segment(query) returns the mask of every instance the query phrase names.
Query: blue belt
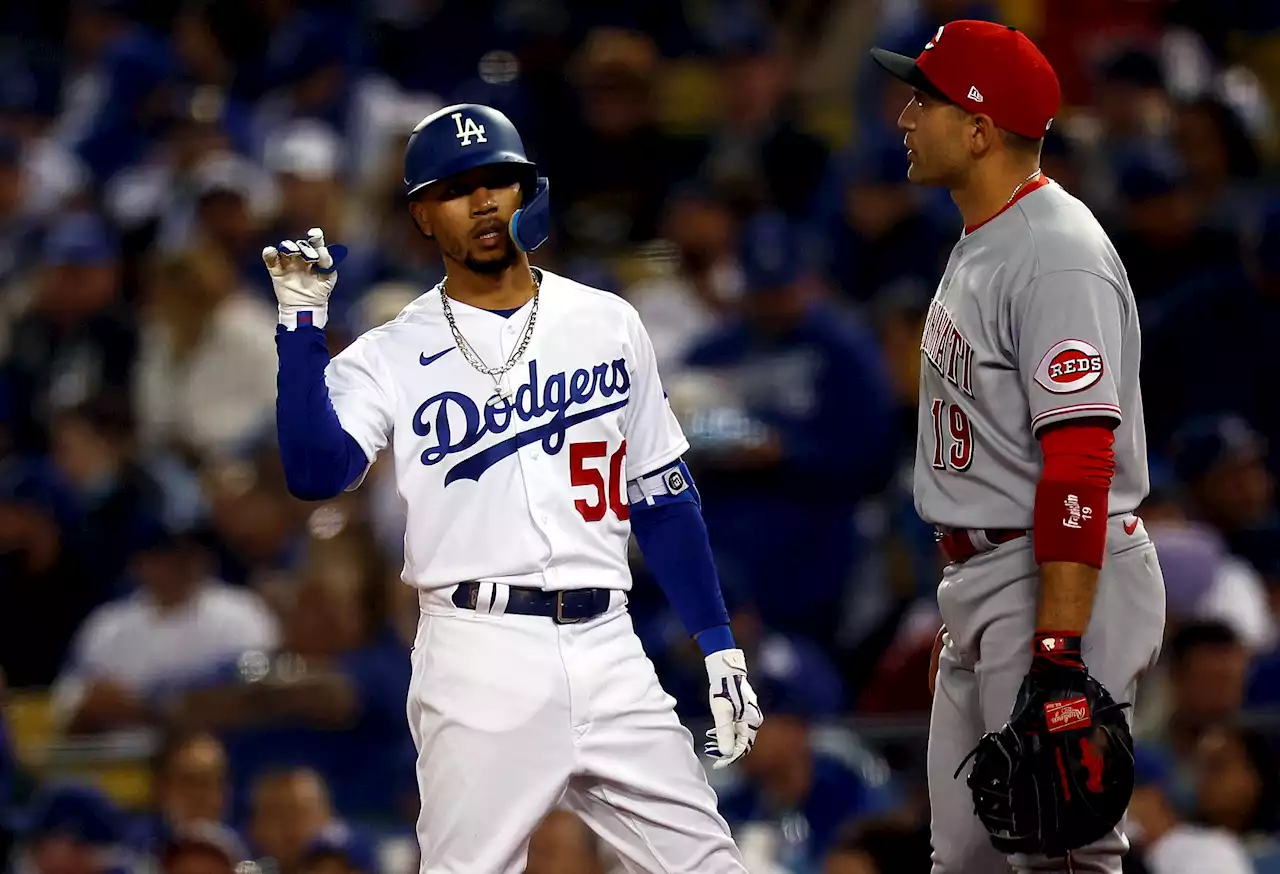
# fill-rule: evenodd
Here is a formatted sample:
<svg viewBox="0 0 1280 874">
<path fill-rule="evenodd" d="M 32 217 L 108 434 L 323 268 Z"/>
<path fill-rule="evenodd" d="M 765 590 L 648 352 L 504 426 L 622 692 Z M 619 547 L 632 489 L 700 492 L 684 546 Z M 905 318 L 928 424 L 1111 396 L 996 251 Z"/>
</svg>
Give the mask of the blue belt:
<svg viewBox="0 0 1280 874">
<path fill-rule="evenodd" d="M 504 612 L 511 614 L 549 617 L 557 624 L 571 624 L 593 618 L 607 612 L 613 590 L 601 588 L 578 589 L 562 591 L 548 591 L 532 588 L 508 586 L 508 598 Z M 458 584 L 452 596 L 453 604 L 462 609 L 476 610 L 482 584 L 476 582 Z M 490 605 L 485 603 L 480 609 L 487 610 Z"/>
</svg>

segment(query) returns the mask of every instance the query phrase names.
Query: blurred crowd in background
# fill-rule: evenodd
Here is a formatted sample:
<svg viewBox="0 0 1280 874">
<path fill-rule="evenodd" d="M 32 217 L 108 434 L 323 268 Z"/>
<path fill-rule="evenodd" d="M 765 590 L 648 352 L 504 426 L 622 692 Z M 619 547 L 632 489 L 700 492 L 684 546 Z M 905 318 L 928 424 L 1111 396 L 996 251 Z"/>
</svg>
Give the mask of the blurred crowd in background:
<svg viewBox="0 0 1280 874">
<path fill-rule="evenodd" d="M 316 226 L 348 246 L 327 335 L 334 352 L 429 289 L 443 274 L 437 251 L 412 228 L 401 198 L 400 157 L 409 130 L 432 110 L 461 100 L 487 103 L 510 115 L 552 186 L 554 233 L 534 263 L 628 298 L 651 332 L 669 397 L 685 428 L 737 640 L 745 648 L 767 720 L 753 753 L 715 786 L 755 874 L 920 874 L 929 870 L 923 732 L 940 554 L 910 502 L 920 333 L 928 302 L 961 222 L 945 193 L 911 188 L 896 118 L 909 94 L 868 62 L 870 44 L 915 55 L 942 22 L 972 16 L 1023 27 L 1057 66 L 1066 105 L 1044 143 L 1045 172 L 1095 209 L 1122 255 L 1142 311 L 1144 395 L 1154 490 L 1140 511 L 1160 551 L 1170 611 L 1165 655 L 1134 710 L 1141 747 L 1128 870 L 1163 874 L 1202 850 L 1266 873 L 1280 871 L 1276 706 L 1280 704 L 1280 409 L 1273 380 L 1280 325 L 1280 188 L 1277 184 L 1280 4 L 1258 0 L 608 0 L 76 0 L 72 3 L 5 3 L 0 11 L 0 660 L 6 688 L 0 750 L 0 858 L 22 874 L 104 874 L 108 871 L 228 872 L 247 859 L 277 874 L 403 874 L 416 869 L 414 755 L 403 711 L 417 599 L 399 580 L 403 511 L 382 461 L 358 491 L 319 505 L 288 496 L 274 445 L 275 311 L 260 249 Z M 702 660 L 636 556 L 632 608 L 647 649 L 691 729 L 707 717 Z M 579 820 L 556 813 L 534 835 L 529 873 L 606 874 L 613 864 Z"/>
</svg>

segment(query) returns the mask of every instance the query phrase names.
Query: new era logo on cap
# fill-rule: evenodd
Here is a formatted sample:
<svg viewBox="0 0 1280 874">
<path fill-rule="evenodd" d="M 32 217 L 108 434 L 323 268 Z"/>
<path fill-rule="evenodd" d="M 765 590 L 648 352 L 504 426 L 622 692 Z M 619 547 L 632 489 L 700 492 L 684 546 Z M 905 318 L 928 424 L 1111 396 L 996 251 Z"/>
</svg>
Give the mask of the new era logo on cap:
<svg viewBox="0 0 1280 874">
<path fill-rule="evenodd" d="M 973 113 L 988 115 L 997 127 L 1033 139 L 1042 138 L 1060 107 L 1061 95 L 1058 79 L 1048 60 L 1024 34 L 1012 27 L 985 21 L 961 20 L 945 24 L 915 59 L 880 49 L 872 49 L 872 57 L 890 73 L 921 91 L 940 97 Z"/>
</svg>

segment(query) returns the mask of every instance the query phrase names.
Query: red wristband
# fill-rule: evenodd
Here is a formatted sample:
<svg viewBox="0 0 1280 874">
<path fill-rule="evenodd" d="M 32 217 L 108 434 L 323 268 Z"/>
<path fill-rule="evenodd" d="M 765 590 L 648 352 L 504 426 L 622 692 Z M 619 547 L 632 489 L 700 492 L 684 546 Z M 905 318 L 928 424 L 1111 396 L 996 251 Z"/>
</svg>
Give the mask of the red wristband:
<svg viewBox="0 0 1280 874">
<path fill-rule="evenodd" d="M 1037 486 L 1033 517 L 1034 559 L 1039 564 L 1054 561 L 1073 562 L 1101 569 L 1106 543 L 1109 489 L 1086 483 L 1071 483 L 1042 480 Z"/>
</svg>

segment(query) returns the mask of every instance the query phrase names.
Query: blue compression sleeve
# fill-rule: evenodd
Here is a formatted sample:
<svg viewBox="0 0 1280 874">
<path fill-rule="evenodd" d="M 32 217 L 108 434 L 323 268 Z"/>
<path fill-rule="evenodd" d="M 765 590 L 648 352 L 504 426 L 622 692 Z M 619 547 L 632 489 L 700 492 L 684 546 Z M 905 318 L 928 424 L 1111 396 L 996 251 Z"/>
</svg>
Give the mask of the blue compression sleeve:
<svg viewBox="0 0 1280 874">
<path fill-rule="evenodd" d="M 302 500 L 325 500 L 336 496 L 359 478 L 369 464 L 364 452 L 352 436 L 343 430 L 329 397 L 323 373 L 330 360 L 323 330 L 312 326 L 301 326 L 291 331 L 280 325 L 276 336 L 279 361 L 277 385 L 277 435 L 287 486 L 291 494 Z"/>
<path fill-rule="evenodd" d="M 691 500 L 651 504 L 637 502 L 631 503 L 631 526 L 647 564 L 685 627 L 697 640 L 705 654 L 736 647 L 728 626 L 729 619 L 713 561 L 705 524 L 698 504 Z"/>
</svg>

